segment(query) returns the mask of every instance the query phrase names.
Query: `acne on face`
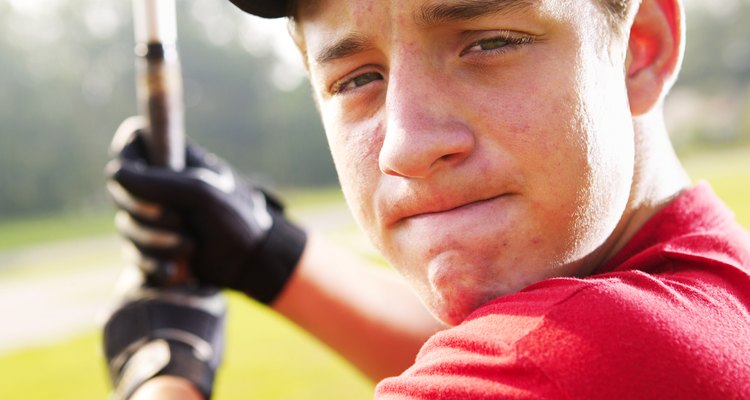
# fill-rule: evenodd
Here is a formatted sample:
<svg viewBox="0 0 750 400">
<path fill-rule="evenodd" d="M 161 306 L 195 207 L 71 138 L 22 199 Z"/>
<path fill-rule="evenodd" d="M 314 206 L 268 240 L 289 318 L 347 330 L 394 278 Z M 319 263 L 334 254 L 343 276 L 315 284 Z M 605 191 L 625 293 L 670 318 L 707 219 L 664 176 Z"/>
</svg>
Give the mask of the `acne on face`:
<svg viewBox="0 0 750 400">
<path fill-rule="evenodd" d="M 329 0 L 322 2 L 319 11 L 301 24 L 311 59 L 311 77 L 342 187 L 357 221 L 376 246 L 412 284 L 437 316 L 454 324 L 487 299 L 516 291 L 531 283 L 552 276 L 581 274 L 603 256 L 627 201 L 632 165 L 632 129 L 620 67 L 601 51 L 597 28 L 586 11 L 562 7 L 563 1 L 529 1 L 530 8 L 516 8 L 511 14 L 495 13 L 428 26 L 413 17 L 428 2 L 413 0 L 386 2 Z M 314 62 L 314 56 L 342 37 L 357 37 L 360 44 L 323 63 Z M 330 93 L 331 84 L 367 73 L 378 73 L 379 80 L 363 79 L 343 93 Z M 498 38 L 531 38 L 527 41 L 495 48 Z M 452 5 L 446 0 L 429 4 Z"/>
</svg>

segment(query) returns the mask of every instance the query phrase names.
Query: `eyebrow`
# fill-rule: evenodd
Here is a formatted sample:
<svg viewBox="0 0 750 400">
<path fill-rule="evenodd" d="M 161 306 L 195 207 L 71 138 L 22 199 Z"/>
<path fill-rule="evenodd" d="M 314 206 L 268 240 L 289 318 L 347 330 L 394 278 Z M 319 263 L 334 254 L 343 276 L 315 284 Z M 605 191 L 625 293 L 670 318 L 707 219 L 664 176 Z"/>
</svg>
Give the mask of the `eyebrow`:
<svg viewBox="0 0 750 400">
<path fill-rule="evenodd" d="M 522 10 L 536 4 L 540 0 L 464 0 L 447 4 L 427 4 L 415 12 L 414 19 L 419 26 L 430 26 L 470 20 L 493 14 L 506 14 Z M 371 43 L 364 35 L 357 33 L 351 33 L 343 38 L 326 45 L 313 57 L 317 64 L 324 64 L 362 52 L 372 47 Z"/>
<path fill-rule="evenodd" d="M 414 15 L 414 19 L 419 25 L 428 26 L 466 21 L 494 14 L 507 14 L 529 8 L 540 0 L 463 0 L 452 3 L 448 3 L 428 4 L 420 8 Z"/>
<path fill-rule="evenodd" d="M 318 52 L 314 58 L 317 64 L 325 64 L 337 59 L 344 58 L 363 51 L 371 47 L 370 42 L 363 35 L 356 33 L 351 33 L 343 38 L 325 46 Z"/>
</svg>

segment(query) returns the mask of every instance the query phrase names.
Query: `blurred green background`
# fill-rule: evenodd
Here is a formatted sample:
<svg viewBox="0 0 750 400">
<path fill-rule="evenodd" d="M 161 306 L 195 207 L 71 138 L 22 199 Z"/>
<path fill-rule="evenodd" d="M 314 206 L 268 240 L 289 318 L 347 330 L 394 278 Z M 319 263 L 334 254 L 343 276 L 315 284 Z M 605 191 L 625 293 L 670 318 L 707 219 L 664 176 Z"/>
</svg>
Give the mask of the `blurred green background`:
<svg viewBox="0 0 750 400">
<path fill-rule="evenodd" d="M 0 264 L 0 399 L 99 399 L 107 396 L 107 382 L 99 344 L 99 326 L 122 265 L 111 221 L 112 211 L 103 187 L 103 168 L 111 135 L 121 120 L 135 113 L 134 67 L 130 1 L 79 0 L 0 0 Z M 247 173 L 285 193 L 294 216 L 305 225 L 320 226 L 316 221 L 333 221 L 322 232 L 334 240 L 344 241 L 369 256 L 373 254 L 346 213 L 321 128 L 301 66 L 282 21 L 265 21 L 244 15 L 222 0 L 184 0 L 178 2 L 179 45 L 184 71 L 188 135 Z M 688 0 L 688 38 L 683 72 L 665 107 L 675 147 L 695 180 L 707 179 L 736 212 L 743 225 L 750 226 L 750 0 Z M 241 297 L 232 295 L 227 354 L 216 392 L 216 399 L 369 399 L 373 385 L 334 354 L 291 325 Z"/>
</svg>

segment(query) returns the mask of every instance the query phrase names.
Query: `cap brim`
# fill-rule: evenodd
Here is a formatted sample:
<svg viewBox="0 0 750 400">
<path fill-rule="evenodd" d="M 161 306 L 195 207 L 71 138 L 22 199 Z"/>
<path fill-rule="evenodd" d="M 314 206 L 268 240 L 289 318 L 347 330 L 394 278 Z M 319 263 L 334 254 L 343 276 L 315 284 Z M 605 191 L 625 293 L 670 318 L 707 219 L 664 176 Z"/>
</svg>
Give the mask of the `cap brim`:
<svg viewBox="0 0 750 400">
<path fill-rule="evenodd" d="M 288 17 L 288 1 L 280 0 L 229 0 L 239 8 L 250 14 L 265 18 L 273 18 Z"/>
</svg>

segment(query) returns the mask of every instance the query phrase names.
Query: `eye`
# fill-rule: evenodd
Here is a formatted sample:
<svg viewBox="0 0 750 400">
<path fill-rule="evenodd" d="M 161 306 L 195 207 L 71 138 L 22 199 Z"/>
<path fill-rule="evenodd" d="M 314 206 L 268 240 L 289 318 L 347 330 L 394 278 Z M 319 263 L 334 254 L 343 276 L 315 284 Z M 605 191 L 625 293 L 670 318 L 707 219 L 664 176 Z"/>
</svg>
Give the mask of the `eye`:
<svg viewBox="0 0 750 400">
<path fill-rule="evenodd" d="M 483 53 L 496 54 L 511 50 L 516 47 L 531 43 L 534 41 L 534 37 L 530 36 L 523 36 L 512 34 L 509 32 L 502 32 L 491 37 L 483 38 L 472 43 L 459 54 L 463 56 L 473 53 Z"/>
<path fill-rule="evenodd" d="M 330 90 L 331 94 L 340 94 L 366 85 L 372 82 L 376 81 L 383 80 L 383 76 L 377 72 L 367 72 L 355 76 L 351 78 L 342 80 L 337 82 L 332 86 Z"/>
<path fill-rule="evenodd" d="M 481 41 L 475 46 L 484 51 L 491 50 L 507 46 L 510 42 L 504 38 L 498 37 L 497 38 L 493 38 Z"/>
</svg>

